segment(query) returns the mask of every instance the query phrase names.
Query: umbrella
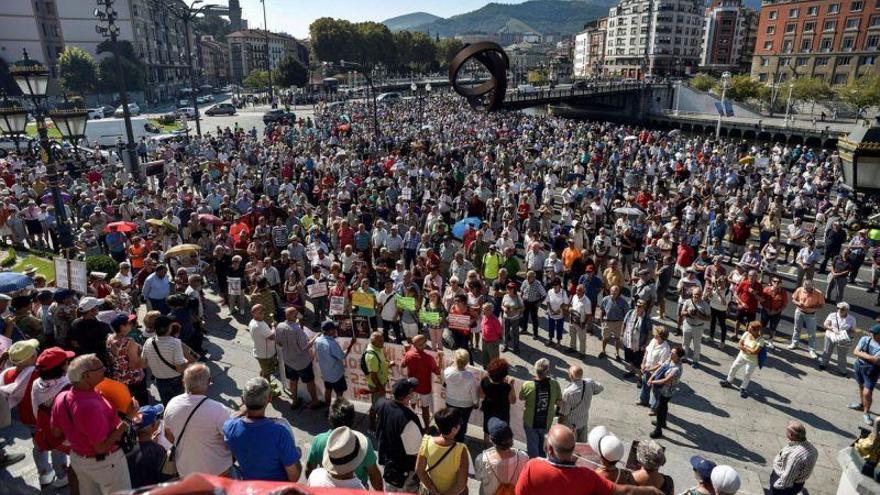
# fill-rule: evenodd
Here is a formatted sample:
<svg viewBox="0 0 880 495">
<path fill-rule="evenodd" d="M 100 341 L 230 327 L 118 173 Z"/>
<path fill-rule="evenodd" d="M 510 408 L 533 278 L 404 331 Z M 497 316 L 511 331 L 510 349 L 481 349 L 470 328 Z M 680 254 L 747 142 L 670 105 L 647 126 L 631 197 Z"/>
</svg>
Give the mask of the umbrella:
<svg viewBox="0 0 880 495">
<path fill-rule="evenodd" d="M 137 224 L 131 222 L 121 221 L 114 222 L 108 223 L 104 230 L 105 233 L 114 232 L 121 232 L 125 233 L 129 232 L 133 232 L 137 230 Z"/>
<path fill-rule="evenodd" d="M 162 227 L 172 231 L 177 231 L 177 228 L 172 224 L 164 220 L 152 218 L 146 220 L 146 223 L 152 226 L 158 227 Z"/>
<path fill-rule="evenodd" d="M 203 222 L 210 223 L 222 223 L 222 219 L 212 214 L 203 213 L 198 215 L 198 220 Z"/>
<path fill-rule="evenodd" d="M 54 201 L 53 195 L 51 193 L 47 193 L 41 197 L 41 201 L 44 203 L 50 203 Z M 61 192 L 60 194 L 63 202 L 69 202 L 70 198 L 71 198 L 70 195 L 64 192 Z"/>
<path fill-rule="evenodd" d="M 454 224 L 452 231 L 453 236 L 459 239 L 463 239 L 464 234 L 467 229 L 467 225 L 473 225 L 475 229 L 480 227 L 481 221 L 478 217 L 468 217 L 461 220 Z"/>
<path fill-rule="evenodd" d="M 638 208 L 630 207 L 622 207 L 614 209 L 614 213 L 620 216 L 640 217 L 644 216 L 644 212 Z"/>
<path fill-rule="evenodd" d="M 745 156 L 739 160 L 739 164 L 750 164 L 755 162 L 755 158 L 752 156 Z"/>
<path fill-rule="evenodd" d="M 624 141 L 632 141 L 637 139 L 638 138 L 634 135 L 629 135 L 625 137 L 624 136 Z"/>
<path fill-rule="evenodd" d="M 21 273 L 13 272 L 2 272 L 0 275 L 0 293 L 9 293 L 14 292 L 33 286 L 33 280 L 29 277 Z"/>
<path fill-rule="evenodd" d="M 180 244 L 172 247 L 165 252 L 165 256 L 175 256 L 196 253 L 200 251 L 200 246 L 195 244 Z"/>
</svg>

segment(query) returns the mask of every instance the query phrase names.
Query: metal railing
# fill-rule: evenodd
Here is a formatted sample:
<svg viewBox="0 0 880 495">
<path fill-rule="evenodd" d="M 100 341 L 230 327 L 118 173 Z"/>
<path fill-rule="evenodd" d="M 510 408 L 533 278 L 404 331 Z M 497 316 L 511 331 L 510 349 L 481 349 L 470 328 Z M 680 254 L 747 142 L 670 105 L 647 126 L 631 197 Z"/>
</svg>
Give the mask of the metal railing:
<svg viewBox="0 0 880 495">
<path fill-rule="evenodd" d="M 523 102 L 558 99 L 563 99 L 607 93 L 636 90 L 652 87 L 662 87 L 666 85 L 662 84 L 650 84 L 642 82 L 603 82 L 601 83 L 593 83 L 581 88 L 577 88 L 573 86 L 566 88 L 556 88 L 552 89 L 536 88 L 535 90 L 523 91 L 511 90 L 505 98 L 505 103 Z"/>
</svg>

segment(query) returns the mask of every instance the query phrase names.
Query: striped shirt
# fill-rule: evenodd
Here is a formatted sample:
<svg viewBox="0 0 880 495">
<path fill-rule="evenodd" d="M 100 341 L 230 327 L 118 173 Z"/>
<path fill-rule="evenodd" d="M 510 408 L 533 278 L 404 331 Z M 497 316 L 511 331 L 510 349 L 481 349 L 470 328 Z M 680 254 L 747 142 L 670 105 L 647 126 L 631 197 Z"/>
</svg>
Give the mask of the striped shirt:
<svg viewBox="0 0 880 495">
<path fill-rule="evenodd" d="M 145 342 L 142 351 L 142 359 L 146 361 L 146 367 L 149 367 L 155 377 L 159 379 L 166 379 L 175 378 L 181 375 L 176 368 L 169 367 L 165 362 L 174 365 L 178 365 L 186 363 L 183 352 L 182 344 L 180 340 L 174 337 L 168 336 L 157 336 L 149 339 Z M 158 346 L 158 353 L 155 351 Z"/>
<path fill-rule="evenodd" d="M 589 412 L 593 396 L 602 392 L 604 388 L 601 384 L 590 379 L 585 379 L 570 384 L 562 391 L 562 402 L 560 414 L 565 417 L 565 424 L 575 430 L 587 427 L 589 422 Z"/>
<path fill-rule="evenodd" d="M 779 489 L 789 488 L 796 484 L 802 484 L 809 478 L 817 461 L 818 455 L 818 451 L 812 444 L 807 441 L 801 442 L 791 442 L 778 453 L 773 462 L 773 470 L 779 477 L 774 484 L 774 488 Z"/>
<path fill-rule="evenodd" d="M 526 280 L 521 284 L 520 292 L 522 299 L 526 302 L 534 303 L 543 300 L 547 293 L 541 282 L 536 279 L 531 283 Z"/>
</svg>

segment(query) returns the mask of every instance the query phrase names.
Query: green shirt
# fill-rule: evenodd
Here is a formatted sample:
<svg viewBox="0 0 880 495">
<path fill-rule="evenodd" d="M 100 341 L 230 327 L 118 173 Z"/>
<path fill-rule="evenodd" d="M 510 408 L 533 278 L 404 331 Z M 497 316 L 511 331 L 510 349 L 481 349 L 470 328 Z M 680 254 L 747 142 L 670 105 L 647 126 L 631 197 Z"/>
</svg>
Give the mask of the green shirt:
<svg viewBox="0 0 880 495">
<path fill-rule="evenodd" d="M 483 274 L 486 279 L 493 280 L 497 278 L 499 270 L 501 266 L 501 257 L 497 253 L 493 255 L 490 251 L 483 256 Z"/>
<path fill-rule="evenodd" d="M 365 362 L 368 373 L 378 373 L 379 385 L 384 385 L 388 383 L 389 375 L 389 364 L 385 356 L 382 348 L 375 348 L 371 343 L 365 351 Z M 375 387 L 372 380 L 371 376 L 368 374 L 366 378 L 368 386 Z"/>
<path fill-rule="evenodd" d="M 313 465 L 321 467 L 326 444 L 332 430 L 321 433 L 314 437 L 307 461 L 307 465 Z M 368 445 L 367 449 L 367 453 L 364 459 L 354 472 L 357 478 L 361 480 L 365 486 L 369 486 L 368 471 L 369 467 L 376 465 L 377 461 L 377 456 L 369 438 L 367 438 Z"/>
<path fill-rule="evenodd" d="M 536 384 L 534 380 L 524 382 L 520 391 L 519 398 L 525 402 L 525 409 L 523 415 L 523 422 L 525 426 L 536 428 L 549 429 L 552 425 L 556 410 L 558 401 L 561 397 L 561 388 L 559 382 L 554 379 L 549 379 L 550 387 L 550 393 L 547 416 L 547 420 L 545 425 L 533 425 L 534 418 L 536 410 Z"/>
</svg>

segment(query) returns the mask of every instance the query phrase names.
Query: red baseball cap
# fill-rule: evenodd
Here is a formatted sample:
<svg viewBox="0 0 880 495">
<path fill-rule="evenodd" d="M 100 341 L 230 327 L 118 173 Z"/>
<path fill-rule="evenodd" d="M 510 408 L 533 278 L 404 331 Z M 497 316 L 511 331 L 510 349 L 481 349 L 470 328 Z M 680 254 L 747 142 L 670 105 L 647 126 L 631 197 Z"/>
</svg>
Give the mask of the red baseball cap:
<svg viewBox="0 0 880 495">
<path fill-rule="evenodd" d="M 71 351 L 67 351 L 59 347 L 52 347 L 43 351 L 38 357 L 36 361 L 36 367 L 43 370 L 46 370 L 54 368 L 75 357 L 75 353 Z"/>
</svg>

